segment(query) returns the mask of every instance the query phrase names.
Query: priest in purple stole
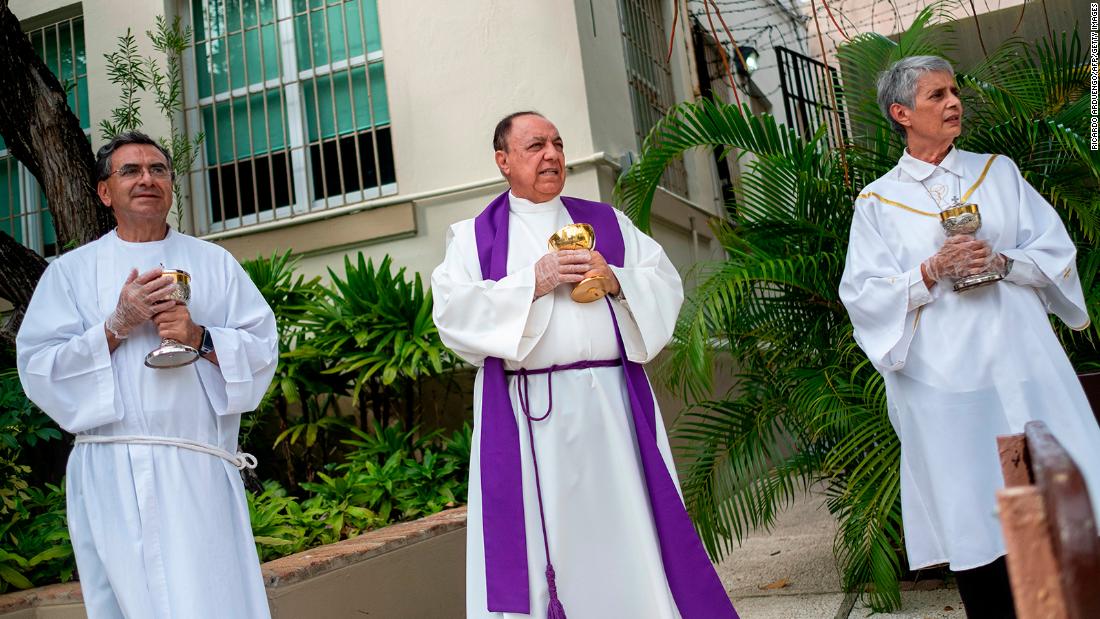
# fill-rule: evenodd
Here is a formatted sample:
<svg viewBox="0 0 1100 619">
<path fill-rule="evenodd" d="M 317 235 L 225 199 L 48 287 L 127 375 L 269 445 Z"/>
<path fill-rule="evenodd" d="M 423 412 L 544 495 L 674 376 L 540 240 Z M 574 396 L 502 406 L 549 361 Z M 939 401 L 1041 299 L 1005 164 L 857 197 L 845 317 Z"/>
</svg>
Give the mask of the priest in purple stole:
<svg viewBox="0 0 1100 619">
<path fill-rule="evenodd" d="M 467 552 L 467 617 L 496 617 L 704 619 L 736 618 L 736 613 L 695 532 L 681 498 L 664 426 L 643 367 L 670 340 L 683 297 L 681 279 L 659 245 L 608 204 L 560 196 L 566 179 L 562 138 L 553 124 L 538 113 L 522 112 L 507 116 L 497 126 L 493 140 L 496 162 L 511 188 L 491 202 L 478 217 L 454 224 L 448 232 L 446 257 L 433 274 L 434 317 L 444 343 L 479 369 L 474 392 L 475 429 L 471 466 Z M 595 229 L 595 249 L 548 252 L 547 239 L 568 223 L 588 223 Z M 607 278 L 609 295 L 594 303 L 577 303 L 569 296 L 574 283 L 596 275 Z"/>
</svg>

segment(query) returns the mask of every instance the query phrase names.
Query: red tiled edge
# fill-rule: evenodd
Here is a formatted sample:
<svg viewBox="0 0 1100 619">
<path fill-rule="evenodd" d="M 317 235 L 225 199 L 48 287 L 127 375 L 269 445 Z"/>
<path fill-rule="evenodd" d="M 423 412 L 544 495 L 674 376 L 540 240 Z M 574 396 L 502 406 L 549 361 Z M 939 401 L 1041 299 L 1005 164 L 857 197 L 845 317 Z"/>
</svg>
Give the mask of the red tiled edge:
<svg viewBox="0 0 1100 619">
<path fill-rule="evenodd" d="M 270 589 L 297 583 L 317 575 L 361 562 L 466 526 L 467 513 L 466 506 L 441 512 L 415 521 L 400 523 L 365 533 L 357 537 L 332 544 L 315 548 L 268 562 L 261 566 L 265 587 Z M 0 595 L 0 615 L 40 606 L 83 603 L 79 582 L 52 585 Z"/>
</svg>

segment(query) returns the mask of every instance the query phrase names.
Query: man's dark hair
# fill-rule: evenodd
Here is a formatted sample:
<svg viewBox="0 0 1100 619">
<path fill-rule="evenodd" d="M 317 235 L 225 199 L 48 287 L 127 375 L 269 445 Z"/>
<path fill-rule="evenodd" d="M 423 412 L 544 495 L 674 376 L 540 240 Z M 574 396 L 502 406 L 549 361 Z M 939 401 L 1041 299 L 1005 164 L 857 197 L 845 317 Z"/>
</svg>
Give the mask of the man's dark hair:
<svg viewBox="0 0 1100 619">
<path fill-rule="evenodd" d="M 527 110 L 512 113 L 506 116 L 498 122 L 494 131 L 493 142 L 494 151 L 503 151 L 507 152 L 507 142 L 512 126 L 513 120 L 518 117 L 528 115 L 533 115 L 545 118 L 540 112 Z"/>
<path fill-rule="evenodd" d="M 171 156 L 164 147 L 144 133 L 137 131 L 126 131 L 115 136 L 97 151 L 95 168 L 97 182 L 107 180 L 112 172 L 111 167 L 111 158 L 114 152 L 122 146 L 131 144 L 150 145 L 154 146 L 165 156 L 168 167 L 172 172 L 173 181 L 175 177 Z"/>
</svg>

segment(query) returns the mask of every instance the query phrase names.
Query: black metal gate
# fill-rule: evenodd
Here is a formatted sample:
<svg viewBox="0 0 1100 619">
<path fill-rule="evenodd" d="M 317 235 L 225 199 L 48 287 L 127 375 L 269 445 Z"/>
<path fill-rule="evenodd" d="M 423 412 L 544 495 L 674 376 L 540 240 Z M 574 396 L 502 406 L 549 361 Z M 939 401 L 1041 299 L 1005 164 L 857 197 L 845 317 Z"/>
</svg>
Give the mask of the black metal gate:
<svg viewBox="0 0 1100 619">
<path fill-rule="evenodd" d="M 795 127 L 804 138 L 808 139 L 824 124 L 828 127 L 826 139 L 829 146 L 838 147 L 841 141 L 848 142 L 848 131 L 843 102 L 843 94 L 838 71 L 817 60 L 786 48 L 776 46 L 776 52 L 785 112 L 788 125 Z M 834 108 L 834 92 L 836 104 Z"/>
</svg>

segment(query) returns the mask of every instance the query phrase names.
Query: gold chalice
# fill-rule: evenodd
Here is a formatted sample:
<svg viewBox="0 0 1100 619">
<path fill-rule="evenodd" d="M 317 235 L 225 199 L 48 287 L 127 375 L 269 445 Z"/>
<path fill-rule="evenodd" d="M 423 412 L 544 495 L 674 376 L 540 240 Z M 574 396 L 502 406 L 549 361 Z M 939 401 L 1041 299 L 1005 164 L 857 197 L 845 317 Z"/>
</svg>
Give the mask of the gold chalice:
<svg viewBox="0 0 1100 619">
<path fill-rule="evenodd" d="M 977 203 L 965 203 L 947 209 L 940 213 L 941 223 L 948 237 L 964 234 L 974 236 L 981 227 L 981 218 Z M 954 291 L 961 292 L 991 284 L 1003 279 L 1003 274 L 993 271 L 987 271 L 982 273 L 972 274 L 956 280 L 953 286 Z"/>
<path fill-rule="evenodd" d="M 557 251 L 571 249 L 580 249 L 593 250 L 595 243 L 594 230 L 591 225 L 584 223 L 573 223 L 562 228 L 550 237 L 548 244 L 550 251 Z M 595 301 L 606 295 L 608 278 L 601 276 L 585 278 L 575 286 L 571 293 L 571 298 L 578 303 L 587 303 Z"/>
<path fill-rule="evenodd" d="M 198 359 L 199 353 L 195 348 L 168 338 L 163 338 L 159 347 L 147 354 L 145 361 L 145 365 L 151 368 L 160 369 L 182 367 L 194 362 Z M 175 269 L 164 269 L 162 277 L 170 277 L 175 283 L 175 291 L 170 298 L 186 305 L 190 299 L 190 277 L 187 272 Z"/>
</svg>

